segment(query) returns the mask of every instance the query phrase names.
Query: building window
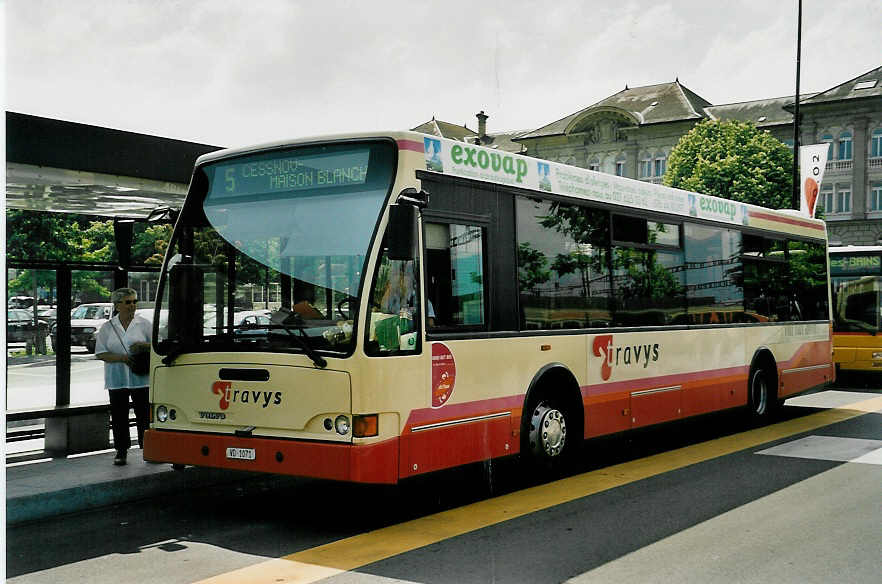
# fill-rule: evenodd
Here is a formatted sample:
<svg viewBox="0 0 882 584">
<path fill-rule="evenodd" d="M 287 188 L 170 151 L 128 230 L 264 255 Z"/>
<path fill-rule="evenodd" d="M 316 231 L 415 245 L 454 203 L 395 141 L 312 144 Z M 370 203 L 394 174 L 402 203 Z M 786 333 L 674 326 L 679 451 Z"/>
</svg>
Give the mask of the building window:
<svg viewBox="0 0 882 584">
<path fill-rule="evenodd" d="M 851 209 L 851 190 L 850 185 L 836 185 L 836 213 L 850 213 Z"/>
<path fill-rule="evenodd" d="M 615 167 L 615 172 L 616 176 L 625 176 L 625 162 L 623 161 L 617 161 Z"/>
<path fill-rule="evenodd" d="M 833 136 L 830 134 L 824 134 L 821 138 L 821 143 L 828 143 L 828 147 L 827 160 L 830 161 L 834 159 L 833 154 L 834 154 L 833 149 Z"/>
<path fill-rule="evenodd" d="M 588 164 L 588 170 L 599 172 L 600 170 L 600 164 L 599 162 L 596 158 L 591 160 Z"/>
<path fill-rule="evenodd" d="M 876 211 L 882 211 L 882 183 L 875 183 L 870 186 L 869 207 L 869 211 L 875 212 Z"/>
<path fill-rule="evenodd" d="M 666 159 L 662 153 L 655 158 L 654 163 L 654 176 L 658 177 L 662 177 L 665 173 L 666 169 Z"/>
<path fill-rule="evenodd" d="M 882 128 L 874 130 L 871 137 L 870 154 L 870 158 L 877 158 L 882 157 Z"/>
<path fill-rule="evenodd" d="M 652 175 L 652 161 L 651 156 L 645 155 L 640 161 L 640 178 L 650 178 Z"/>
<path fill-rule="evenodd" d="M 834 200 L 834 195 L 832 187 L 827 186 L 822 189 L 820 197 L 822 206 L 824 211 L 827 215 L 835 213 Z"/>
<path fill-rule="evenodd" d="M 852 136 L 850 132 L 844 132 L 839 136 L 838 147 L 838 160 L 852 160 Z"/>
</svg>

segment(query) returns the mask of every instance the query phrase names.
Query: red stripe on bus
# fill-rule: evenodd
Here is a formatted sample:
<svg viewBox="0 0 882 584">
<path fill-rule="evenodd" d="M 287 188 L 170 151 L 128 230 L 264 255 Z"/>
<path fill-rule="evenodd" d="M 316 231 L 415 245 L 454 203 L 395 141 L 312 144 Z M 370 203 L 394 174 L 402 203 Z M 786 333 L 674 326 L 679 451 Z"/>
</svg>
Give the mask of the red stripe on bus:
<svg viewBox="0 0 882 584">
<path fill-rule="evenodd" d="M 424 153 L 424 144 L 421 142 L 410 140 L 401 139 L 397 141 L 398 146 L 400 150 L 408 150 L 421 153 Z"/>
<path fill-rule="evenodd" d="M 333 443 L 253 437 L 242 437 L 226 434 L 147 430 L 145 434 L 144 459 L 150 461 L 203 466 L 365 483 L 394 484 L 398 479 L 398 463 L 399 441 L 397 437 L 374 444 Z M 226 458 L 226 448 L 254 448 L 255 460 L 239 460 Z"/>
<path fill-rule="evenodd" d="M 783 217 L 762 212 L 754 211 L 749 211 L 749 217 L 752 218 L 787 224 L 799 226 L 820 231 L 824 231 L 824 226 L 814 223 L 796 218 L 787 217 Z"/>
</svg>

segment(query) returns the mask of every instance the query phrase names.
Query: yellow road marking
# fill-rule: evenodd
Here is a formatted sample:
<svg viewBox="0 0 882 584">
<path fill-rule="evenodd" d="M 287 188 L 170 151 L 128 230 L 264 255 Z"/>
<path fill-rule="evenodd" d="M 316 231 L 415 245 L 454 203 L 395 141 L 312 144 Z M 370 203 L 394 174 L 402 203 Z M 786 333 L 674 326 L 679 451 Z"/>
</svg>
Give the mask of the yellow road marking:
<svg viewBox="0 0 882 584">
<path fill-rule="evenodd" d="M 457 536 L 577 499 L 667 472 L 853 418 L 882 409 L 882 396 L 733 435 L 724 437 L 604 468 L 391 526 L 354 536 L 202 580 L 199 584 L 250 584 L 267 583 L 306 584 Z"/>
</svg>

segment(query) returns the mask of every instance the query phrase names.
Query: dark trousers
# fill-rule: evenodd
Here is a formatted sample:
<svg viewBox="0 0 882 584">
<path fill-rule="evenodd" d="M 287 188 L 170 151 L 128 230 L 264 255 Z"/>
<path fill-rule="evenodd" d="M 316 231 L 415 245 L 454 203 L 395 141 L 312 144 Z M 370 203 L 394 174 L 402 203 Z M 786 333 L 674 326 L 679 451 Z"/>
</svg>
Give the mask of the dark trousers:
<svg viewBox="0 0 882 584">
<path fill-rule="evenodd" d="M 139 446 L 143 447 L 143 437 L 149 421 L 148 387 L 126 388 L 114 389 L 109 391 L 111 411 L 111 424 L 115 450 L 119 452 L 127 450 L 131 445 L 129 426 L 129 403 L 130 397 L 135 414 Z"/>
</svg>

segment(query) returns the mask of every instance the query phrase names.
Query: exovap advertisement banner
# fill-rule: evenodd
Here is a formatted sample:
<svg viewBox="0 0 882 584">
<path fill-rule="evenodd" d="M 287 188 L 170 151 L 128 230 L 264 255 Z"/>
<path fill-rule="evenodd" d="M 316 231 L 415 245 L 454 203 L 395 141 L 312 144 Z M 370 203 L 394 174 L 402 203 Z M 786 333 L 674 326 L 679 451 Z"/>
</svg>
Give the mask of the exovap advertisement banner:
<svg viewBox="0 0 882 584">
<path fill-rule="evenodd" d="M 424 137 L 424 148 L 426 167 L 429 171 L 473 179 L 507 184 L 517 187 L 572 196 L 592 201 L 638 207 L 656 211 L 736 224 L 746 225 L 748 220 L 748 207 L 741 203 L 635 180 L 531 158 L 451 140 L 429 137 Z"/>
</svg>

